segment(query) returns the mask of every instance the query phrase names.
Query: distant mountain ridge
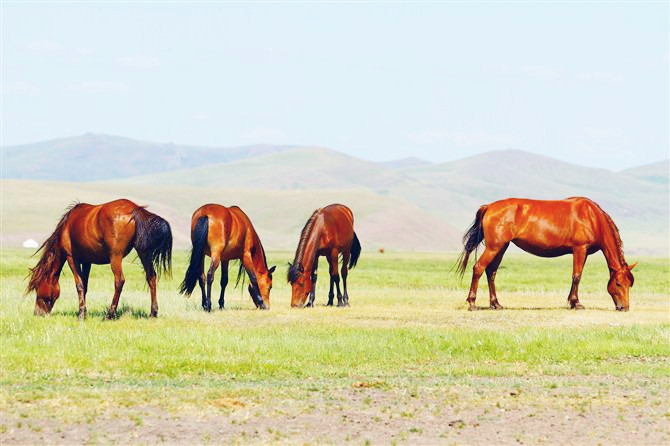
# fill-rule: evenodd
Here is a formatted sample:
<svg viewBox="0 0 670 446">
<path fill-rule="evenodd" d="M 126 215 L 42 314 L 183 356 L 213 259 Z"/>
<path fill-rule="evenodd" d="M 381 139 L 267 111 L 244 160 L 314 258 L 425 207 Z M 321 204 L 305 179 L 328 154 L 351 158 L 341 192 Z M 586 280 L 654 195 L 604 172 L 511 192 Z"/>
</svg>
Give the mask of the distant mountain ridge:
<svg viewBox="0 0 670 446">
<path fill-rule="evenodd" d="M 292 146 L 264 145 L 254 145 L 226 148 L 218 148 L 175 144 L 169 143 L 165 144 L 140 141 L 123 137 L 90 133 L 84 135 L 16 146 L 2 147 L 3 165 L 2 178 L 54 180 L 61 181 L 91 181 L 124 178 L 161 172 L 167 172 L 209 164 L 225 162 L 279 152 Z"/>
<path fill-rule="evenodd" d="M 667 185 L 670 181 L 670 159 L 632 168 L 626 169 L 620 172 L 621 174 L 649 182 Z"/>
<path fill-rule="evenodd" d="M 173 224 L 177 246 L 188 245 L 190 215 L 201 203 L 210 202 L 242 206 L 270 243 L 268 249 L 292 249 L 306 217 L 316 208 L 334 202 L 343 202 L 352 208 L 364 247 L 409 250 L 459 250 L 461 233 L 471 223 L 478 206 L 508 197 L 559 199 L 571 196 L 586 196 L 596 201 L 612 216 L 619 227 L 628 253 L 668 255 L 670 234 L 668 160 L 617 172 L 586 167 L 519 150 L 494 151 L 444 163 L 430 163 L 413 158 L 388 162 L 375 163 L 326 148 L 262 145 L 223 149 L 148 143 L 102 135 L 86 135 L 76 142 L 67 139 L 3 149 L 3 182 L 5 186 L 2 241 L 10 245 L 19 244 L 26 238 L 42 239 L 52 228 L 53 221 L 73 199 L 94 202 L 126 196 L 165 214 Z M 43 195 L 44 189 L 52 192 L 46 199 Z M 77 175 L 70 175 L 75 164 Z M 13 221 L 11 215 L 24 217 Z"/>
</svg>

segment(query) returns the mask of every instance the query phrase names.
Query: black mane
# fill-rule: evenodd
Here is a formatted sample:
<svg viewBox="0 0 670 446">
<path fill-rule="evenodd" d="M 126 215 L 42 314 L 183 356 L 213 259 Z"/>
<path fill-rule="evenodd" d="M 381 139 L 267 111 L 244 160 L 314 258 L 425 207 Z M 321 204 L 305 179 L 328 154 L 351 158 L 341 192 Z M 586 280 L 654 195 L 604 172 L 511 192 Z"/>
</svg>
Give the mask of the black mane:
<svg viewBox="0 0 670 446">
<path fill-rule="evenodd" d="M 322 208 L 319 208 L 310 216 L 302 230 L 293 263 L 289 263 L 289 268 L 287 274 L 287 279 L 289 283 L 293 284 L 304 271 L 303 262 L 308 239 L 313 229 L 315 223 Z"/>
</svg>

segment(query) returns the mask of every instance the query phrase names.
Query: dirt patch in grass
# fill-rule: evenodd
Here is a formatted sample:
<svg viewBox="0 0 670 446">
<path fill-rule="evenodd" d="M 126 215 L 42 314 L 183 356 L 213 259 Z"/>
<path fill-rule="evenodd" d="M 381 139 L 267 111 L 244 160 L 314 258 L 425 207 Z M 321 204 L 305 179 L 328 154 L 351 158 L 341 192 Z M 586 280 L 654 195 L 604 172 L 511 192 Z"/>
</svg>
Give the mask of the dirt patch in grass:
<svg viewBox="0 0 670 446">
<path fill-rule="evenodd" d="M 597 379 L 543 377 L 530 379 L 475 379 L 465 383 L 448 385 L 437 381 L 397 384 L 376 381 L 371 385 L 353 381 L 350 386 L 330 389 L 309 387 L 293 391 L 284 389 L 260 399 L 225 397 L 204 401 L 201 408 L 190 406 L 181 411 L 150 406 L 114 407 L 80 422 L 64 422 L 53 414 L 40 418 L 31 418 L 19 406 L 9 413 L 2 412 L 0 439 L 1 444 L 144 444 L 149 443 L 228 444 L 232 443 L 411 444 L 498 444 L 502 443 L 623 444 L 666 444 L 670 443 L 669 381 L 635 378 L 619 386 Z"/>
</svg>

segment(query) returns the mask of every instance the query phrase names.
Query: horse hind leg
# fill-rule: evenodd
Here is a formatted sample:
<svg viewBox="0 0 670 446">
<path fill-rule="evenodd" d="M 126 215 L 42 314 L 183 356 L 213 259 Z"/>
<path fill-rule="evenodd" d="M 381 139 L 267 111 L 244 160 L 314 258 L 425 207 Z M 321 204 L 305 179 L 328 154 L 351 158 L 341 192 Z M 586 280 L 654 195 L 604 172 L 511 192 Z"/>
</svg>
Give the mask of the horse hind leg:
<svg viewBox="0 0 670 446">
<path fill-rule="evenodd" d="M 489 265 L 499 252 L 500 248 L 494 248 L 487 246 L 485 250 L 473 267 L 473 273 L 471 285 L 467 300 L 469 306 L 468 310 L 472 311 L 477 309 L 475 302 L 479 279 Z"/>
<path fill-rule="evenodd" d="M 112 271 L 114 275 L 114 282 L 115 290 L 111 305 L 106 316 L 106 319 L 114 319 L 116 316 L 116 312 L 119 300 L 125 281 L 124 275 L 122 269 L 122 255 L 116 255 L 112 256 L 110 260 L 110 264 Z"/>
<path fill-rule="evenodd" d="M 221 263 L 221 288 L 219 302 L 219 308 L 224 310 L 225 302 L 225 290 L 227 286 L 228 282 L 228 272 L 229 262 L 225 261 Z"/>
<path fill-rule="evenodd" d="M 341 268 L 341 274 L 343 285 L 343 290 L 344 292 L 343 297 L 343 301 L 345 306 L 349 306 L 349 300 L 347 288 L 348 265 L 350 257 L 350 253 L 351 252 L 347 251 L 343 253 L 343 264 Z"/>
<path fill-rule="evenodd" d="M 506 244 L 497 254 L 489 264 L 486 268 L 487 279 L 488 283 L 490 300 L 490 307 L 493 309 L 501 309 L 503 308 L 498 301 L 495 288 L 495 278 L 500 264 L 507 248 L 509 244 Z"/>
<path fill-rule="evenodd" d="M 151 308 L 150 317 L 157 317 L 158 310 L 157 295 L 157 275 L 153 264 L 151 259 L 147 255 L 143 254 L 139 256 L 145 271 L 145 277 L 150 290 L 151 302 Z"/>
<path fill-rule="evenodd" d="M 206 301 L 204 307 L 205 311 L 210 312 L 211 310 L 211 292 L 212 284 L 214 280 L 214 276 L 220 262 L 219 256 L 212 255 L 212 258 L 210 268 L 207 274 L 207 286 Z"/>
<path fill-rule="evenodd" d="M 338 253 L 335 249 L 328 258 L 329 267 L 329 271 L 331 279 L 331 289 L 329 295 L 329 304 L 333 305 L 332 304 L 333 294 L 333 283 L 337 290 L 337 298 L 338 302 L 337 307 L 344 307 L 343 297 L 339 285 L 340 279 L 338 271 Z"/>
</svg>

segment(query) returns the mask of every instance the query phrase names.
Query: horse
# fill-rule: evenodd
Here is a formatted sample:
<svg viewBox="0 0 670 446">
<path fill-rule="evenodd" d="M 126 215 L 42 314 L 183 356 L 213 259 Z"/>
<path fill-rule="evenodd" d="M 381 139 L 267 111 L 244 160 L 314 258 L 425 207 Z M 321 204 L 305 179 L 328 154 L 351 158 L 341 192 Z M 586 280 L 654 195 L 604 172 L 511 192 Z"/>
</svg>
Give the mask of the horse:
<svg viewBox="0 0 670 446">
<path fill-rule="evenodd" d="M 225 299 L 225 290 L 228 283 L 228 266 L 230 260 L 240 259 L 240 263 L 237 279 L 237 284 L 246 269 L 250 282 L 248 290 L 254 303 L 258 309 L 270 309 L 270 291 L 272 287 L 272 275 L 276 267 L 268 268 L 265 252 L 259 237 L 247 215 L 238 206 L 226 207 L 216 204 L 206 204 L 195 211 L 192 217 L 191 226 L 192 249 L 187 270 L 180 288 L 180 293 L 190 296 L 198 282 L 202 293 L 202 307 L 206 312 L 211 312 L 211 289 L 215 273 L 220 264 L 222 268 L 221 275 L 221 289 L 218 308 L 224 309 Z M 211 263 L 206 278 L 207 287 L 205 292 L 204 255 L 211 256 Z"/>
<path fill-rule="evenodd" d="M 36 266 L 30 269 L 30 278 L 26 293 L 36 292 L 35 316 L 49 314 L 60 295 L 59 279 L 63 266 L 67 262 L 73 274 L 79 301 L 79 319 L 86 318 L 86 295 L 91 264 L 110 264 L 114 277 L 115 292 L 106 319 L 115 319 L 118 302 L 125 282 L 122 267 L 122 260 L 134 248 L 143 266 L 151 297 L 151 317 L 157 317 L 158 307 L 156 293 L 157 275 L 171 272 L 172 233 L 168 222 L 127 199 L 120 199 L 99 205 L 76 203 L 67 208 L 52 234 L 40 247 L 36 253 L 43 252 Z"/>
<path fill-rule="evenodd" d="M 462 278 L 471 252 L 476 250 L 481 241 L 485 241 L 485 250 L 474 266 L 471 286 L 467 299 L 469 310 L 474 310 L 478 281 L 485 270 L 489 287 L 491 309 L 502 309 L 496 295 L 494 283 L 497 269 L 510 242 L 527 252 L 542 257 L 556 257 L 572 253 L 573 257 L 572 287 L 568 296 L 568 302 L 571 309 L 585 309 L 578 299 L 578 287 L 587 256 L 600 250 L 604 254 L 610 273 L 607 289 L 612 298 L 617 311 L 629 311 L 629 289 L 633 286 L 634 278 L 631 271 L 637 264 L 627 265 L 623 252 L 623 246 L 618 229 L 611 217 L 597 204 L 588 198 L 573 197 L 563 200 L 551 201 L 509 198 L 479 207 L 473 223 L 462 238 L 464 247 L 456 267 Z"/>
<path fill-rule="evenodd" d="M 347 207 L 340 204 L 331 205 L 315 210 L 306 223 L 302 230 L 293 263 L 289 263 L 287 278 L 292 287 L 292 307 L 303 307 L 309 295 L 308 307 L 313 307 L 314 303 L 317 276 L 318 256 L 326 256 L 330 269 L 330 288 L 327 306 L 332 306 L 334 297 L 333 284 L 337 287 L 338 307 L 349 306 L 349 301 L 347 289 L 347 280 L 348 270 L 355 267 L 361 252 L 361 246 L 353 227 L 353 212 Z M 341 253 L 343 261 L 341 270 L 344 290 L 344 296 L 340 291 L 338 269 L 338 257 Z"/>
</svg>

